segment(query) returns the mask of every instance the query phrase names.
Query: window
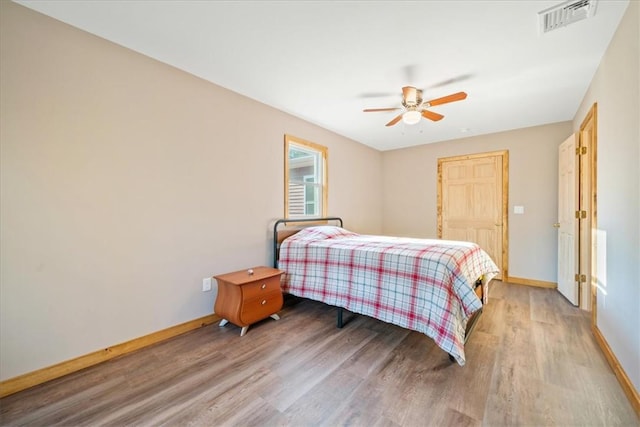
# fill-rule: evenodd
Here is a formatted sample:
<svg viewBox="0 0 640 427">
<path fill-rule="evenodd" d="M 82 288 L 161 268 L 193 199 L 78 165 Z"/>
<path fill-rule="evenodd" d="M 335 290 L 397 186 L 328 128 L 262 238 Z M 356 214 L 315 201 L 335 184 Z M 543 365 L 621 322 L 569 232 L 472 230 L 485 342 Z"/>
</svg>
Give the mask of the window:
<svg viewBox="0 0 640 427">
<path fill-rule="evenodd" d="M 319 217 L 327 215 L 327 148 L 289 135 L 285 135 L 285 218 Z"/>
</svg>

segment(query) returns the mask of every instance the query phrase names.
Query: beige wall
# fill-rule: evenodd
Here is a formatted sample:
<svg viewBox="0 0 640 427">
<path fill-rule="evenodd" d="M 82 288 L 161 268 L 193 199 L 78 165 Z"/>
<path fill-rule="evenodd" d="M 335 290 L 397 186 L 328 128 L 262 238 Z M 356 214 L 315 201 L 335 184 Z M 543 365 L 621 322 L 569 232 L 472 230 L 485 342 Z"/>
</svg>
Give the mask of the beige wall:
<svg viewBox="0 0 640 427">
<path fill-rule="evenodd" d="M 438 157 L 508 149 L 510 153 L 510 276 L 555 282 L 556 232 L 550 225 L 556 221 L 557 146 L 580 122 L 593 102 L 599 102 L 599 226 L 608 233 L 607 297 L 598 299 L 599 326 L 637 388 L 640 384 L 640 338 L 636 332 L 640 314 L 640 248 L 640 210 L 638 78 L 638 2 L 632 3 L 573 122 L 566 122 L 381 153 L 155 61 L 65 25 L 10 2 L 0 1 L 0 183 L 1 187 L 0 310 L 0 379 L 7 379 L 211 313 L 215 293 L 201 293 L 201 278 L 270 261 L 269 224 L 283 213 L 283 134 L 288 133 L 329 146 L 329 214 L 343 216 L 348 227 L 359 232 L 434 237 L 436 233 L 436 166 Z M 251 115 L 249 124 L 237 120 L 239 110 Z M 525 215 L 513 215 L 513 205 L 524 205 Z"/>
<path fill-rule="evenodd" d="M 285 132 L 329 147 L 329 213 L 343 216 L 349 228 L 366 233 L 381 233 L 381 156 L 379 152 L 163 64 L 9 2 L 1 1 L 0 119 L 1 191 L 0 379 L 6 379 L 209 314 L 216 292 L 201 292 L 203 277 L 270 262 L 269 224 L 283 215 L 283 140 Z"/>
<path fill-rule="evenodd" d="M 556 282 L 557 232 L 552 226 L 557 220 L 557 148 L 572 132 L 571 121 L 485 135 L 385 152 L 383 154 L 383 230 L 384 234 L 432 238 L 437 237 L 437 158 L 502 150 L 509 150 L 509 275 L 521 278 Z M 522 215 L 513 215 L 513 207 L 517 205 L 524 206 L 526 212 Z"/>
<path fill-rule="evenodd" d="M 574 129 L 578 129 L 592 105 L 597 102 L 598 149 L 597 164 L 598 229 L 606 234 L 606 244 L 600 245 L 606 249 L 606 261 L 598 266 L 597 325 L 637 390 L 640 390 L 640 165 L 640 3 L 632 0 L 603 58 L 573 122 Z"/>
</svg>

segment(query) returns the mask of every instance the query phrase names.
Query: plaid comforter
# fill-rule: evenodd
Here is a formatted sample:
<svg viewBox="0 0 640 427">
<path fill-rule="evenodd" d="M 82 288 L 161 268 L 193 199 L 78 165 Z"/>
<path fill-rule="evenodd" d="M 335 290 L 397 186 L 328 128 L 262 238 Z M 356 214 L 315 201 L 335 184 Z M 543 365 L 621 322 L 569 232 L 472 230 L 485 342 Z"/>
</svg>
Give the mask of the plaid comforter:
<svg viewBox="0 0 640 427">
<path fill-rule="evenodd" d="M 473 283 L 483 275 L 485 284 L 498 272 L 498 268 L 486 253 L 475 243 L 362 235 L 334 226 L 307 227 L 281 243 L 278 268 L 285 272 L 282 284 L 283 291 L 294 295 L 319 301 L 426 334 L 441 348 L 454 357 L 461 366 L 465 363 L 464 342 L 466 323 L 470 316 L 483 305 L 473 290 Z"/>
</svg>

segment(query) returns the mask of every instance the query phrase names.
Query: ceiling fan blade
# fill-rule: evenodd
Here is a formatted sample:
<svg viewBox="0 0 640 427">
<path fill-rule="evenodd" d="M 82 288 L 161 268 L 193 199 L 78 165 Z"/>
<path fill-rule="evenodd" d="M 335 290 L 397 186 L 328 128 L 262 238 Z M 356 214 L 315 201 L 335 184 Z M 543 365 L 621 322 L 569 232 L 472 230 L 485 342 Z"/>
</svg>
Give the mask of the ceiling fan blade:
<svg viewBox="0 0 640 427">
<path fill-rule="evenodd" d="M 464 92 L 459 92 L 450 95 L 425 102 L 428 106 L 432 106 L 439 105 L 456 101 L 464 100 L 467 96 L 468 95 Z"/>
<path fill-rule="evenodd" d="M 400 109 L 399 107 L 392 107 L 390 108 L 380 108 L 364 109 L 363 112 L 379 112 L 390 111 L 394 111 Z"/>
<path fill-rule="evenodd" d="M 434 121 L 438 121 L 445 117 L 444 116 L 438 113 L 426 110 L 423 110 L 421 114 L 425 118 Z"/>
<path fill-rule="evenodd" d="M 401 68 L 405 81 L 411 84 L 416 84 L 417 77 L 422 74 L 421 67 L 417 64 L 411 64 L 405 66 Z"/>
<path fill-rule="evenodd" d="M 393 97 L 397 97 L 397 92 L 366 92 L 358 95 L 358 98 L 374 98 Z"/>
<path fill-rule="evenodd" d="M 387 127 L 395 125 L 396 123 L 402 119 L 402 114 L 401 114 L 397 116 L 384 126 L 388 126 Z"/>
<path fill-rule="evenodd" d="M 465 80 L 472 78 L 475 75 L 468 73 L 467 74 L 463 74 L 450 78 L 428 86 L 428 89 L 434 89 L 440 87 L 446 86 L 453 83 L 458 83 Z"/>
</svg>

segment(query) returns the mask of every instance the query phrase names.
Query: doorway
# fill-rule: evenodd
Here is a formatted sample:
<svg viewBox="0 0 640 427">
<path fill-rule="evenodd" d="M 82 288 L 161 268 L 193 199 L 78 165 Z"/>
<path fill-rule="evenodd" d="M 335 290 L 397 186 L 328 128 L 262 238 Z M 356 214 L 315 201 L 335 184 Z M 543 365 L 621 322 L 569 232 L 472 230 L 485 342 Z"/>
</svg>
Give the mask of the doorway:
<svg viewBox="0 0 640 427">
<path fill-rule="evenodd" d="M 495 152 L 482 153 L 438 159 L 438 186 L 437 199 L 438 237 L 442 239 L 470 241 L 478 244 L 494 261 L 501 271 L 495 278 L 499 280 L 508 280 L 508 150 Z"/>
<path fill-rule="evenodd" d="M 558 198 L 559 214 L 558 221 L 555 225 L 558 229 L 558 290 L 572 303 L 585 310 L 591 310 L 594 324 L 596 315 L 595 310 L 596 286 L 597 278 L 594 246 L 597 242 L 592 238 L 597 228 L 597 195 L 596 191 L 597 151 L 597 104 L 594 104 L 587 114 L 578 131 L 559 146 L 559 179 Z"/>
</svg>

